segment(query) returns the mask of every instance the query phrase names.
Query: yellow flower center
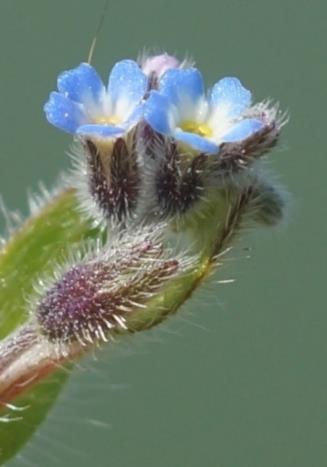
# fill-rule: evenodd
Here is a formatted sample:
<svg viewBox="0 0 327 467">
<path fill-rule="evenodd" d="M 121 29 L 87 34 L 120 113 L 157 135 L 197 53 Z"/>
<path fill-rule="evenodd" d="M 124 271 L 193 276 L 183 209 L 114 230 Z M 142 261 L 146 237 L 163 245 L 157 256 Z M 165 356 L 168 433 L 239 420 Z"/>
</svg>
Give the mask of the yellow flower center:
<svg viewBox="0 0 327 467">
<path fill-rule="evenodd" d="M 113 116 L 108 117 L 104 116 L 96 117 L 95 119 L 95 123 L 97 124 L 110 125 L 117 126 L 121 121 L 118 117 L 113 115 Z"/>
<path fill-rule="evenodd" d="M 203 123 L 199 123 L 195 121 L 190 120 L 186 120 L 181 123 L 180 128 L 184 131 L 185 131 L 197 134 L 204 137 L 211 137 L 213 133 L 211 128 L 207 125 Z"/>
</svg>

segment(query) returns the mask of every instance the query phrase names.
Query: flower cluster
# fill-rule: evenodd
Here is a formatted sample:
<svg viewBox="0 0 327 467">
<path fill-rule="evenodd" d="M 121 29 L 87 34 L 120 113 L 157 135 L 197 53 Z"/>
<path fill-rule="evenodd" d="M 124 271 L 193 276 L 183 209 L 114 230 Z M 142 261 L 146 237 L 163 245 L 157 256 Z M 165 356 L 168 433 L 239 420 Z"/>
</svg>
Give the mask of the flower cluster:
<svg viewBox="0 0 327 467">
<path fill-rule="evenodd" d="M 196 192 L 203 189 L 203 184 L 198 175 L 199 167 L 215 161 L 216 172 L 223 169 L 224 173 L 233 172 L 247 165 L 275 144 L 281 126 L 276 110 L 263 103 L 252 106 L 252 95 L 236 77 L 225 77 L 216 82 L 210 90 L 206 93 L 202 73 L 188 62 L 181 62 L 167 54 L 144 58 L 140 63 L 130 60 L 123 60 L 115 64 L 109 75 L 108 86 L 104 85 L 100 77 L 91 65 L 83 63 L 76 68 L 59 74 L 57 83 L 58 91 L 52 92 L 44 108 L 48 121 L 58 128 L 74 135 L 86 149 L 88 189 L 97 207 L 106 218 L 114 218 L 120 221 L 136 211 L 143 189 L 141 185 L 155 159 L 158 163 L 151 175 L 155 186 L 152 190 L 159 206 L 174 206 L 173 211 L 183 211 L 197 199 Z M 188 185 L 189 174 L 192 168 L 185 160 L 197 167 L 190 180 L 197 180 L 197 185 L 193 187 Z M 199 157 L 207 160 L 199 163 Z M 169 172 L 169 180 L 164 176 Z M 120 149 L 115 151 L 116 143 Z"/>
<path fill-rule="evenodd" d="M 85 137 L 114 138 L 122 136 L 138 123 L 144 119 L 153 130 L 165 136 L 172 137 L 189 148 L 207 154 L 218 153 L 221 143 L 241 141 L 261 130 L 265 124 L 263 116 L 248 117 L 251 100 L 251 94 L 237 78 L 230 77 L 219 80 L 206 96 L 202 76 L 199 70 L 193 67 L 181 68 L 177 60 L 165 54 L 145 61 L 142 70 L 137 63 L 131 60 L 124 60 L 117 63 L 109 74 L 108 86 L 106 88 L 96 71 L 90 64 L 82 63 L 77 68 L 61 73 L 57 81 L 58 92 L 53 92 L 44 107 L 47 118 L 53 125 L 67 132 Z M 157 89 L 148 90 L 149 84 L 149 75 L 157 73 L 160 78 Z"/>
<path fill-rule="evenodd" d="M 10 232 L 9 249 L 4 242 L 1 252 L 1 293 L 4 317 L 2 331 L 10 334 L 0 342 L 0 408 L 21 411 L 24 407 L 16 407 L 16 400 L 35 403 L 41 393 L 39 383 L 104 342 L 155 326 L 176 312 L 224 260 L 234 240 L 244 227 L 257 224 L 273 226 L 283 217 L 285 203 L 283 193 L 266 178 L 263 171 L 257 169 L 256 160 L 276 144 L 283 121 L 277 109 L 265 102 L 252 105 L 250 93 L 237 78 L 227 77 L 218 81 L 206 92 L 201 72 L 188 61 L 181 62 L 167 53 L 133 60 L 123 60 L 114 65 L 106 85 L 88 62 L 59 75 L 57 83 L 58 91 L 52 92 L 44 108 L 48 122 L 75 137 L 74 169 L 66 185 L 52 194 L 44 191 L 30 200 L 31 216 L 16 232 Z M 43 418 L 66 378 L 59 377 L 51 397 L 26 415 L 21 426 L 35 428 L 35 420 Z M 6 436 L 5 447 L 1 441 L 0 464 L 7 460 L 27 434 L 22 431 L 16 444 L 14 436 Z M 0 420 L 7 422 L 18 419 L 5 414 Z"/>
</svg>

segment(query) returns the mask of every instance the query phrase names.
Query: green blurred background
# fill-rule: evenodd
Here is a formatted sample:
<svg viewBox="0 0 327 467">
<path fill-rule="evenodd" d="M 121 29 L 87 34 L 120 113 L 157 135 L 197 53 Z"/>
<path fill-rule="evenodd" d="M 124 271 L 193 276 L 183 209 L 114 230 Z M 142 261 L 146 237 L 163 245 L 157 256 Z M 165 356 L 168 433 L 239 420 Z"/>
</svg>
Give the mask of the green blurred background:
<svg viewBox="0 0 327 467">
<path fill-rule="evenodd" d="M 327 329 L 324 280 L 326 269 L 326 158 L 326 33 L 327 3 L 322 0 L 247 0 L 156 0 L 112 0 L 96 49 L 94 63 L 104 76 L 111 65 L 120 58 L 133 57 L 145 47 L 157 47 L 179 55 L 192 54 L 210 84 L 223 75 L 237 75 L 254 92 L 257 99 L 271 97 L 280 101 L 283 109 L 290 111 L 291 121 L 284 130 L 280 146 L 274 153 L 268 168 L 291 193 L 288 219 L 281 228 L 250 233 L 230 255 L 223 270 L 186 306 L 181 314 L 159 329 L 137 336 L 106 349 L 80 365 L 58 403 L 31 443 L 10 466 L 61 467 L 127 467 L 321 467 L 327 465 L 326 333 Z M 58 71 L 73 67 L 85 59 L 103 6 L 103 1 L 48 1 L 2 0 L 0 4 L 0 126 L 0 190 L 8 206 L 26 212 L 26 192 L 42 180 L 50 187 L 60 170 L 70 167 L 66 154 L 72 139 L 47 125 L 42 112 L 42 104 L 53 89 Z M 236 285 L 217 285 L 217 279 L 237 278 Z M 251 258 L 247 260 L 245 248 L 251 248 Z"/>
</svg>

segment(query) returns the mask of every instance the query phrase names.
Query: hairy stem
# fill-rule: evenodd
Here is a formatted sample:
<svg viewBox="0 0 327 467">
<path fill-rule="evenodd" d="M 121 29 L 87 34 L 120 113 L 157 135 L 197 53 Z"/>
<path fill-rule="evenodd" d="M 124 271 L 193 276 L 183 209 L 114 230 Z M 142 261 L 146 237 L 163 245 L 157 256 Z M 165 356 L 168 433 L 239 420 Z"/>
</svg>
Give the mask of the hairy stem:
<svg viewBox="0 0 327 467">
<path fill-rule="evenodd" d="M 1 342 L 0 349 L 0 406 L 4 406 L 28 390 L 51 373 L 67 362 L 64 352 L 58 353 L 53 345 L 49 344 L 38 332 L 34 324 L 27 323 L 23 325 L 14 333 Z M 82 353 L 82 349 L 77 346 L 70 346 L 69 353 L 69 358 L 71 359 Z"/>
<path fill-rule="evenodd" d="M 224 205 L 224 215 L 219 220 L 214 216 L 208 222 L 212 230 L 207 238 L 207 244 L 202 246 L 197 259 L 185 276 L 174 277 L 167 283 L 164 293 L 159 297 L 155 296 L 149 306 L 135 310 L 126 321 L 126 331 L 121 330 L 118 334 L 128 333 L 148 329 L 162 321 L 168 316 L 176 312 L 210 274 L 215 267 L 220 264 L 220 258 L 238 232 L 243 220 L 247 213 L 253 199 L 253 192 L 250 186 L 238 193 L 226 193 L 226 201 Z M 34 324 L 28 322 L 0 343 L 0 404 L 4 405 L 13 400 L 42 380 L 57 369 L 81 356 L 94 347 L 94 343 L 84 346 L 79 342 L 60 344 L 60 350 L 57 344 L 51 343 L 42 335 Z M 205 254 L 200 253 L 205 250 Z"/>
</svg>

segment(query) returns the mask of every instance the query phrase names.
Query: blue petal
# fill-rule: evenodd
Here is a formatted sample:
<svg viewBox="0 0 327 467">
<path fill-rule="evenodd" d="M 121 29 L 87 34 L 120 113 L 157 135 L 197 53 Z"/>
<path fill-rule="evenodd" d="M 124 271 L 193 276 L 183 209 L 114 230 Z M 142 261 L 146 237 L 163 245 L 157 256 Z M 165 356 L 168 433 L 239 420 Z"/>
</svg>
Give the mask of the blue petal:
<svg viewBox="0 0 327 467">
<path fill-rule="evenodd" d="M 115 64 L 109 76 L 108 91 L 114 105 L 120 98 L 127 99 L 132 104 L 137 105 L 143 98 L 147 89 L 147 78 L 140 68 L 137 63 L 132 60 L 124 60 Z"/>
<path fill-rule="evenodd" d="M 217 82 L 212 89 L 210 96 L 210 102 L 212 107 L 224 106 L 228 106 L 228 115 L 233 118 L 237 117 L 246 109 L 250 106 L 251 102 L 251 92 L 242 86 L 241 82 L 237 78 L 227 77 Z"/>
<path fill-rule="evenodd" d="M 91 98 L 93 101 L 97 101 L 104 89 L 103 83 L 100 77 L 94 68 L 90 65 L 86 63 L 81 63 L 79 66 L 71 70 L 65 71 L 59 75 L 57 82 L 58 90 L 66 96 L 75 101 L 82 103 L 86 100 Z"/>
<path fill-rule="evenodd" d="M 171 116 L 172 108 L 171 102 L 166 97 L 162 95 L 157 91 L 152 91 L 149 97 L 146 101 L 144 105 L 144 118 L 147 123 L 156 131 L 160 133 L 169 135 L 172 131 L 172 126 L 170 120 Z"/>
<path fill-rule="evenodd" d="M 136 106 L 127 120 L 125 120 L 122 126 L 122 127 L 126 128 L 124 129 L 130 128 L 135 125 L 142 120 L 144 111 L 144 104 L 142 104 Z"/>
<path fill-rule="evenodd" d="M 93 124 L 84 125 L 80 126 L 76 132 L 76 134 L 85 137 L 91 137 L 108 138 L 112 138 L 120 136 L 125 133 L 125 129 L 118 127 L 110 125 Z"/>
<path fill-rule="evenodd" d="M 86 123 L 87 121 L 84 111 L 78 103 L 72 101 L 68 98 L 61 94 L 57 92 L 52 92 L 47 102 L 44 106 L 44 111 L 46 115 L 47 120 L 53 125 L 60 129 L 73 134 L 80 125 Z"/>
<path fill-rule="evenodd" d="M 227 133 L 222 137 L 223 142 L 234 142 L 241 141 L 249 137 L 263 128 L 264 124 L 260 121 L 255 119 L 244 119 L 238 123 Z"/>
<path fill-rule="evenodd" d="M 214 154 L 218 152 L 219 146 L 205 138 L 204 138 L 199 135 L 193 133 L 181 131 L 182 130 L 176 130 L 174 137 L 180 142 L 182 142 L 195 149 L 203 153 L 210 154 Z"/>
<path fill-rule="evenodd" d="M 186 98 L 192 102 L 198 101 L 204 94 L 204 85 L 201 73 L 196 68 L 189 68 L 185 69 L 170 69 L 164 74 L 160 82 L 160 92 L 167 97 L 177 106 Z"/>
</svg>

